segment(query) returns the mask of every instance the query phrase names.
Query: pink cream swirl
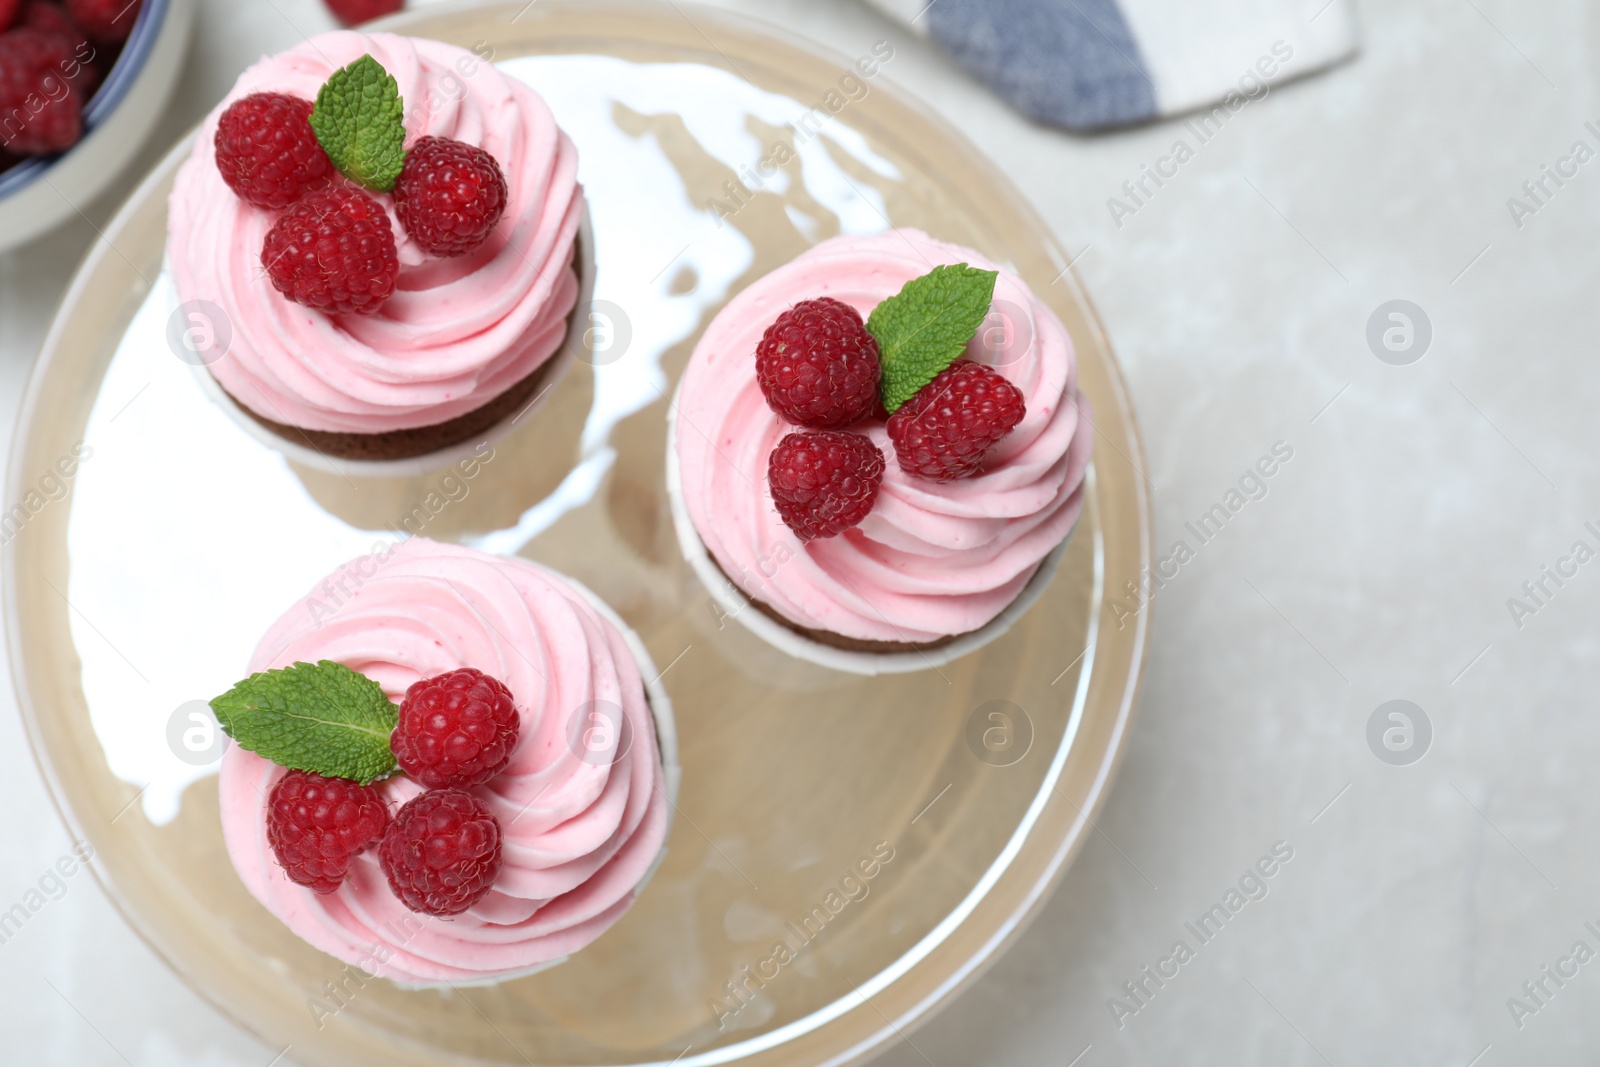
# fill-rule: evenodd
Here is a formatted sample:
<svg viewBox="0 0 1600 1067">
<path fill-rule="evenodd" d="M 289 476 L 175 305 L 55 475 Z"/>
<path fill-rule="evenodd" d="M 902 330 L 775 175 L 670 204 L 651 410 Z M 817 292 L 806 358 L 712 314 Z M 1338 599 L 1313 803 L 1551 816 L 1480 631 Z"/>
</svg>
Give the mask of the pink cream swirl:
<svg viewBox="0 0 1600 1067">
<path fill-rule="evenodd" d="M 799 626 L 866 640 L 925 643 L 979 629 L 1010 605 L 1050 552 L 1066 538 L 1080 513 L 1093 433 L 1090 409 L 1077 387 L 1073 344 L 1062 322 L 1019 278 L 975 252 L 909 229 L 825 241 L 743 290 L 716 316 L 694 351 L 682 380 L 675 433 L 683 502 L 701 538 L 720 567 L 745 592 Z M 996 449 L 984 474 L 944 484 L 905 474 L 897 465 L 884 423 L 874 420 L 859 426 L 883 450 L 888 466 L 876 505 L 863 524 L 836 537 L 802 544 L 777 516 L 766 483 L 767 458 L 781 437 L 795 429 L 770 410 L 756 382 L 754 353 L 764 330 L 783 310 L 804 299 L 828 295 L 853 306 L 866 318 L 874 306 L 935 266 L 960 262 L 1000 271 L 991 318 L 969 347 L 968 356 L 989 363 L 1023 391 L 1027 411 L 1023 421 Z"/>
<path fill-rule="evenodd" d="M 284 768 L 230 744 L 219 774 L 224 838 L 233 864 L 249 891 L 291 930 L 317 948 L 378 976 L 415 984 L 490 980 L 515 975 L 583 948 L 619 919 L 662 850 L 668 823 L 668 799 L 655 725 L 636 661 L 623 634 L 570 582 L 532 563 L 415 538 L 393 549 L 387 557 L 365 556 L 346 564 L 268 629 L 250 662 L 251 672 L 328 658 L 376 679 L 396 702 L 412 682 L 465 665 L 502 679 L 521 713 L 520 742 L 507 769 L 473 792 L 489 805 L 503 830 L 502 868 L 488 897 L 462 915 L 444 918 L 412 913 L 391 892 L 372 849 L 356 858 L 344 887 L 326 897 L 287 880 L 266 838 L 266 798 Z M 605 749 L 584 733 L 592 709 L 605 709 L 621 743 Z M 422 790 L 399 774 L 379 786 L 395 807 Z"/>
<path fill-rule="evenodd" d="M 233 397 L 267 419 L 311 430 L 375 433 L 437 424 L 482 406 L 537 369 L 561 347 L 578 290 L 572 254 L 584 207 L 575 149 L 539 95 L 470 52 L 434 41 L 391 34 L 327 33 L 252 66 L 202 125 L 192 154 L 179 170 L 170 202 L 168 258 L 180 301 L 207 300 L 219 305 L 232 324 L 232 346 L 209 370 Z M 449 137 L 482 147 L 498 161 L 510 187 L 506 214 L 484 245 L 461 258 L 429 258 L 407 237 L 385 195 L 402 267 L 396 294 L 373 316 L 329 316 L 294 303 L 277 293 L 261 266 L 261 248 L 277 213 L 248 205 L 228 189 L 215 165 L 213 140 L 218 119 L 228 103 L 254 92 L 282 92 L 313 100 L 330 73 L 369 53 L 394 76 L 404 102 L 408 145 L 425 135 Z"/>
</svg>

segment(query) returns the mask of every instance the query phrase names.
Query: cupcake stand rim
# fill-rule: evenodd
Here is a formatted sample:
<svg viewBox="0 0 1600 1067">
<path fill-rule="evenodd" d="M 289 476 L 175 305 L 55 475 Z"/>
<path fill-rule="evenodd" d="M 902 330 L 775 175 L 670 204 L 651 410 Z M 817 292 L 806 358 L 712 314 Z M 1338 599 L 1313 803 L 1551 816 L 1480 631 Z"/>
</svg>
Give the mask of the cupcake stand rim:
<svg viewBox="0 0 1600 1067">
<path fill-rule="evenodd" d="M 160 257 L 147 257 L 143 270 L 118 249 L 114 240 L 131 228 L 140 209 L 151 197 L 169 192 L 176 167 L 191 138 L 185 136 L 126 197 L 84 257 L 52 314 L 52 322 L 29 374 L 12 435 L 10 457 L 5 480 L 7 500 L 21 500 L 30 487 L 28 435 L 40 408 L 52 366 L 65 359 L 63 340 L 72 332 L 73 320 L 62 312 L 82 304 L 108 264 L 118 260 L 137 277 L 132 302 L 146 299 L 154 283 L 146 272 L 160 269 Z M 27 670 L 20 599 L 16 594 L 22 576 L 18 558 L 21 537 L 7 537 L 0 548 L 0 590 L 4 590 L 4 621 L 12 687 L 28 738 L 31 757 L 47 787 L 50 800 L 73 842 L 93 844 L 93 838 L 70 802 L 69 791 L 52 762 L 46 759 L 47 741 L 32 710 L 36 707 Z M 186 971 L 165 948 L 155 928 L 126 901 L 109 872 L 91 857 L 84 865 L 119 915 L 176 976 L 185 977 Z M 206 990 L 197 990 L 207 1001 L 258 1037 L 263 1037 Z"/>
</svg>

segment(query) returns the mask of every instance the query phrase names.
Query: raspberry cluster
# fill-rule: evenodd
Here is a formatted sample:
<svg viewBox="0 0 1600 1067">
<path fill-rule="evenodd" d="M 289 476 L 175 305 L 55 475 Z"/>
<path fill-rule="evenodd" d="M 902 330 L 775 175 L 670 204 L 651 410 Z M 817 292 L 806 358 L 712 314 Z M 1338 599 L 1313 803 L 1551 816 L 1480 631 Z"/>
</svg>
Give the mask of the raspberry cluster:
<svg viewBox="0 0 1600 1067">
<path fill-rule="evenodd" d="M 413 683 L 404 696 L 390 744 L 403 771 L 426 788 L 391 815 L 377 787 L 292 769 L 277 782 L 268 798 L 267 839 L 289 879 L 325 895 L 341 888 L 354 857 L 376 844 L 379 864 L 394 894 L 411 910 L 437 916 L 457 915 L 473 906 L 491 890 L 501 864 L 501 826 L 486 803 L 466 789 L 486 782 L 508 765 L 519 738 L 520 719 L 509 690 L 498 680 L 469 667 Z"/>
<path fill-rule="evenodd" d="M 215 162 L 227 186 L 246 203 L 282 213 L 267 235 L 261 261 L 275 288 L 288 299 L 327 313 L 369 315 L 379 311 L 398 287 L 399 259 L 391 213 L 376 195 L 343 180 L 311 126 L 312 101 L 286 94 L 261 92 L 233 101 L 219 118 L 214 138 Z M 483 246 L 501 219 L 509 198 L 507 181 L 494 157 L 480 148 L 446 138 L 422 137 L 408 151 L 392 192 L 393 213 L 406 233 L 426 254 L 458 257 Z"/>
<path fill-rule="evenodd" d="M 882 480 L 884 461 L 881 451 L 865 434 L 841 429 L 870 417 L 877 408 L 881 370 L 878 345 L 854 307 L 825 297 L 802 301 L 782 312 L 764 333 L 756 352 L 757 382 L 773 412 L 805 429 L 785 435 L 768 458 L 768 486 L 779 516 L 802 541 L 835 536 L 860 523 L 873 508 Z"/>
<path fill-rule="evenodd" d="M 53 155 L 74 146 L 84 134 L 83 112 L 120 52 L 140 12 L 140 0 L 70 0 L 64 5 L 53 0 L 0 0 L 0 172 L 28 157 Z"/>
<path fill-rule="evenodd" d="M 756 350 L 756 378 L 771 410 L 804 429 L 784 436 L 769 456 L 768 486 L 779 517 L 803 541 L 835 536 L 863 522 L 874 506 L 886 466 L 882 452 L 861 429 L 844 429 L 885 416 L 879 398 L 881 367 L 879 345 L 854 307 L 826 297 L 802 301 L 780 314 L 766 330 Z M 1026 411 L 1022 392 L 998 372 L 980 363 L 956 359 L 887 419 L 887 432 L 902 471 L 939 482 L 980 474 L 994 447 L 1020 423 Z"/>
</svg>

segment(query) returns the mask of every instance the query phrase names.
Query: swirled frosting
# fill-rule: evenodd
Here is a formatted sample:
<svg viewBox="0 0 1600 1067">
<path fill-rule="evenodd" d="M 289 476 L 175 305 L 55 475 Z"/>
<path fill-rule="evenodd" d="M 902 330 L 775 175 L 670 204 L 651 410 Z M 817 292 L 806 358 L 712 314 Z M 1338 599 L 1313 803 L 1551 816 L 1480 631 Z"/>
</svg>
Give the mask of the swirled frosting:
<svg viewBox="0 0 1600 1067">
<path fill-rule="evenodd" d="M 307 429 L 354 433 L 377 433 L 436 424 L 481 407 L 536 370 L 561 347 L 578 290 L 572 253 L 583 210 L 576 151 L 538 94 L 471 53 L 433 40 L 337 31 L 252 65 L 202 125 L 192 154 L 179 170 L 170 202 L 168 259 L 181 301 L 207 300 L 222 308 L 232 329 L 231 346 L 209 370 L 234 398 L 266 419 Z M 424 135 L 449 137 L 482 147 L 495 157 L 507 179 L 509 195 L 504 219 L 483 245 L 462 257 L 429 258 L 405 235 L 388 196 L 378 196 L 390 212 L 402 266 L 396 292 L 375 315 L 330 316 L 289 301 L 275 290 L 260 263 L 264 239 L 277 214 L 244 202 L 227 187 L 215 165 L 213 140 L 220 113 L 234 100 L 255 92 L 282 92 L 311 99 L 333 71 L 370 52 L 395 78 L 405 106 L 407 145 Z"/>
<path fill-rule="evenodd" d="M 410 912 L 390 891 L 373 849 L 356 857 L 344 887 L 326 896 L 290 882 L 275 860 L 266 836 L 266 796 L 285 769 L 235 745 L 227 748 L 220 771 L 220 801 L 224 835 L 231 860 L 250 892 L 297 935 L 333 956 L 385 977 L 415 984 L 490 980 L 523 972 L 581 949 L 610 927 L 631 904 L 636 887 L 661 852 L 668 824 L 668 799 L 652 713 L 628 639 L 572 583 L 532 563 L 414 538 L 382 555 L 361 556 L 333 574 L 269 628 L 248 665 L 251 672 L 328 658 L 374 678 L 396 702 L 412 682 L 463 666 L 478 668 L 508 685 L 522 718 L 519 744 L 506 770 L 473 791 L 489 805 L 502 829 L 502 867 L 490 893 L 468 912 L 447 919 Z M 400 774 L 379 785 L 395 807 L 421 792 L 417 784 Z M 609 734 L 597 744 L 590 724 Z"/>
<path fill-rule="evenodd" d="M 1082 483 L 1093 437 L 1091 411 L 1077 387 L 1073 346 L 1063 323 L 1019 278 L 970 249 L 937 241 L 917 230 L 897 230 L 866 237 L 839 237 L 823 242 L 745 289 L 715 317 L 693 353 L 681 383 L 675 436 L 684 507 L 714 560 L 743 591 L 798 626 L 873 641 L 927 643 L 980 629 L 1016 598 L 1046 556 L 1068 535 L 1082 508 Z M 873 419 L 854 428 L 871 436 L 889 461 L 879 496 L 866 521 L 836 537 L 801 543 L 777 515 L 765 481 L 769 455 L 782 436 L 796 429 L 770 410 L 756 382 L 754 352 L 765 329 L 784 309 L 803 300 L 826 295 L 854 306 L 865 319 L 874 306 L 935 266 L 960 262 L 1000 271 L 990 319 L 968 348 L 968 357 L 987 362 L 1023 391 L 1027 416 L 995 449 L 983 474 L 942 484 L 907 474 L 898 468 L 884 422 Z"/>
</svg>

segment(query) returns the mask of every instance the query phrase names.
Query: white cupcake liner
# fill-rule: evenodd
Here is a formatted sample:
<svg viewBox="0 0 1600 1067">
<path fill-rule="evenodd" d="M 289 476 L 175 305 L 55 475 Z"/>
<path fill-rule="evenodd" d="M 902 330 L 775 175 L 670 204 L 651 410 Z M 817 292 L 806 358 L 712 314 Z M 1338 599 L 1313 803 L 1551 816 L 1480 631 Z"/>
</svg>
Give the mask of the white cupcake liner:
<svg viewBox="0 0 1600 1067">
<path fill-rule="evenodd" d="M 563 344 L 542 367 L 546 373 L 539 392 L 520 412 L 510 415 L 479 435 L 461 443 L 418 456 L 380 460 L 356 460 L 330 455 L 307 445 L 284 438 L 252 417 L 219 383 L 206 365 L 192 362 L 191 367 L 204 393 L 230 416 L 249 437 L 285 455 L 291 461 L 305 467 L 327 470 L 339 475 L 362 477 L 401 477 L 422 475 L 460 462 L 475 454 L 481 445 L 498 440 L 541 406 L 574 361 L 585 351 L 590 309 L 593 302 L 596 270 L 593 232 L 587 200 L 575 244 L 574 261 L 578 271 L 579 293 L 568 319 L 568 332 Z M 179 300 L 175 285 L 170 291 L 174 310 Z"/>
<path fill-rule="evenodd" d="M 783 652 L 825 668 L 866 676 L 906 673 L 937 668 L 972 653 L 1002 636 L 1040 597 L 1054 577 L 1076 525 L 1042 561 L 1034 574 L 1008 607 L 986 625 L 937 647 L 890 652 L 873 652 L 843 649 L 810 638 L 771 617 L 755 604 L 716 563 L 694 525 L 684 501 L 677 449 L 677 419 L 681 382 L 668 408 L 667 466 L 666 477 L 673 522 L 680 550 L 706 589 L 723 610 L 764 641 Z"/>
<path fill-rule="evenodd" d="M 608 603 L 576 579 L 562 574 L 563 579 L 586 598 L 598 612 L 622 634 L 639 667 L 655 722 L 658 747 L 664 774 L 664 790 L 672 810 L 668 816 L 668 833 L 677 807 L 682 775 L 672 701 L 653 658 L 639 636 Z M 638 886 L 643 887 L 660 863 L 659 856 L 657 862 L 640 880 Z"/>
<path fill-rule="evenodd" d="M 575 579 L 562 574 L 562 579 L 575 589 L 609 622 L 622 634 L 638 666 L 653 716 L 662 772 L 662 785 L 669 807 L 662 847 L 649 867 L 632 889 L 635 900 L 659 869 L 667 854 L 666 844 L 675 818 L 682 774 L 672 702 L 653 659 L 642 640 L 603 599 Z M 488 987 L 530 976 L 566 963 L 572 956 L 566 955 L 506 974 L 465 980 L 417 983 L 386 979 L 398 988 L 417 991 Z"/>
</svg>

